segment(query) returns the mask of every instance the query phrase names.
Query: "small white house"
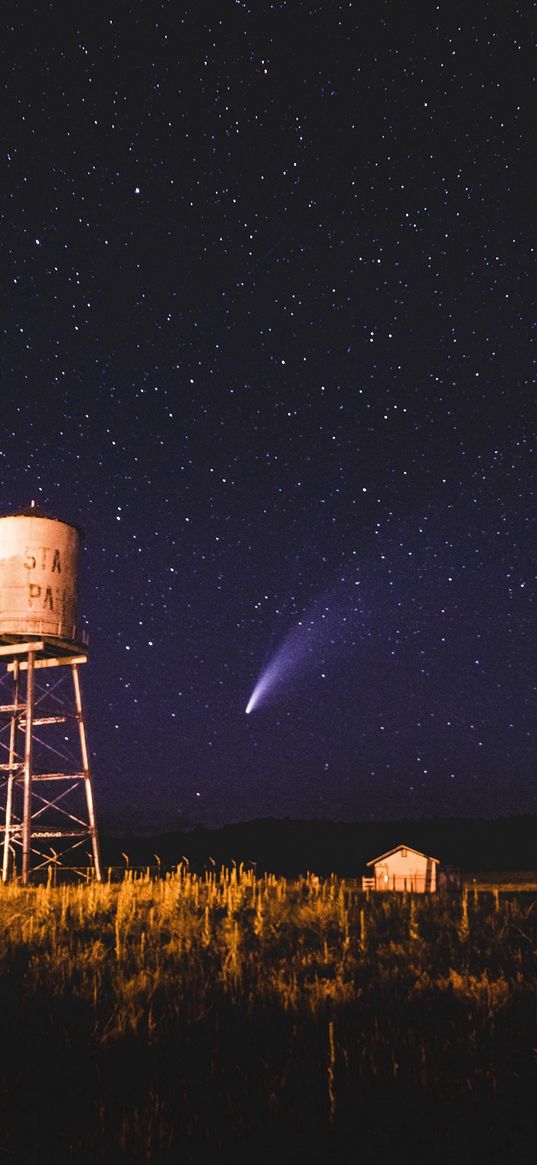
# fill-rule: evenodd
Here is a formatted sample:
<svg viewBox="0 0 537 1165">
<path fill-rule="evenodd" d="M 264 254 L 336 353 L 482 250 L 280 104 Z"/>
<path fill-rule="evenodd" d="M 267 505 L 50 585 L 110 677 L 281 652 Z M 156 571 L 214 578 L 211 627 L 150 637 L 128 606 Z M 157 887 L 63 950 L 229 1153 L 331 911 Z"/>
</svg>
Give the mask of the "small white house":
<svg viewBox="0 0 537 1165">
<path fill-rule="evenodd" d="M 362 878 L 362 889 L 424 892 L 435 891 L 437 887 L 437 869 L 440 861 L 404 845 L 400 845 L 367 863 L 368 868 L 372 869 L 372 876 Z"/>
</svg>

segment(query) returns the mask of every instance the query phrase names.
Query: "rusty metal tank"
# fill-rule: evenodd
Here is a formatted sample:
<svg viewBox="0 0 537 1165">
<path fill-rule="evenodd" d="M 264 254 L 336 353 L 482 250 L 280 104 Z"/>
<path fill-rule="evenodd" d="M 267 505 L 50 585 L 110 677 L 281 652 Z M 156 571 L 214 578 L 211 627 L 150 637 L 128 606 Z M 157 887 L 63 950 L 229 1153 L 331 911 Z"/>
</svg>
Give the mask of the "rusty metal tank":
<svg viewBox="0 0 537 1165">
<path fill-rule="evenodd" d="M 83 639 L 77 627 L 78 579 L 78 556 L 82 533 L 78 527 L 51 517 L 45 516 L 32 509 L 26 512 L 0 517 L 0 639 L 4 642 L 44 638 L 78 648 Z"/>
</svg>

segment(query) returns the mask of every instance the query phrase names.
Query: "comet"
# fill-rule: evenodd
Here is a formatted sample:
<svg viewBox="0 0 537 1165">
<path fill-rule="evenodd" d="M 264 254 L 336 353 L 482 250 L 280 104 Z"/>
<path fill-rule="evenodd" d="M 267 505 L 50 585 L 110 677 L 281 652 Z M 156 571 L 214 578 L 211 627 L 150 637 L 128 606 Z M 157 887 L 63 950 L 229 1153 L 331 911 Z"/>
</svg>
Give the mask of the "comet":
<svg viewBox="0 0 537 1165">
<path fill-rule="evenodd" d="M 244 711 L 249 714 L 267 699 L 269 695 L 287 673 L 293 670 L 293 660 L 286 649 L 287 639 L 278 650 L 268 665 L 261 673 L 257 681 Z"/>
<path fill-rule="evenodd" d="M 245 710 L 248 715 L 265 702 L 278 686 L 288 679 L 294 676 L 301 667 L 302 659 L 300 651 L 293 653 L 290 649 L 289 639 L 295 639 L 295 634 L 291 632 L 267 666 L 261 673 L 255 685 Z"/>
<path fill-rule="evenodd" d="M 316 600 L 309 609 L 287 633 L 259 675 L 245 709 L 247 716 L 258 709 L 305 673 L 316 670 L 325 663 L 330 654 L 339 653 L 344 645 L 355 647 L 356 616 L 361 612 L 355 588 L 359 583 L 348 576 L 339 579 L 336 585 Z"/>
</svg>

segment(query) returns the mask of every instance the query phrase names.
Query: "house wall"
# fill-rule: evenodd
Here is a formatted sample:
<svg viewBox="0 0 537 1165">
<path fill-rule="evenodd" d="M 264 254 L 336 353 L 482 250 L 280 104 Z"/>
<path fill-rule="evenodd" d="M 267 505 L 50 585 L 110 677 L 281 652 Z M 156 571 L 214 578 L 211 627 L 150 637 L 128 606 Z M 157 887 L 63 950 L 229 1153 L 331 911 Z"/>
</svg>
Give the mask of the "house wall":
<svg viewBox="0 0 537 1165">
<path fill-rule="evenodd" d="M 377 863 L 373 866 L 375 879 L 375 890 L 411 890 L 417 892 L 436 891 L 437 862 L 433 862 L 424 855 L 414 853 L 410 850 L 401 849 Z"/>
</svg>

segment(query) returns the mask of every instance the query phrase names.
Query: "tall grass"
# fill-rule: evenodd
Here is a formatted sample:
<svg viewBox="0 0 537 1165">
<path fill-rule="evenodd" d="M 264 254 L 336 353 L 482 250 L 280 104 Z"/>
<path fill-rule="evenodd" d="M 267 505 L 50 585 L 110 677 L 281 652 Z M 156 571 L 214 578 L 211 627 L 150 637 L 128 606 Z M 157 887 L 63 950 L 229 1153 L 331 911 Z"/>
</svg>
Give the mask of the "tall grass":
<svg viewBox="0 0 537 1165">
<path fill-rule="evenodd" d="M 0 1059 L 0 1146 L 19 1151 L 24 1162 L 134 1162 L 288 1160 L 374 1161 L 390 1121 L 412 1139 L 417 1137 L 425 1105 L 435 1128 L 448 1104 L 462 1121 L 468 1105 L 509 1106 L 523 1126 L 523 1100 L 535 1082 L 537 910 L 533 896 L 513 893 L 431 895 L 363 893 L 354 882 L 308 875 L 293 882 L 240 867 L 197 875 L 183 868 L 158 880 L 128 870 L 121 883 L 3 888 L 0 894 Z"/>
</svg>

